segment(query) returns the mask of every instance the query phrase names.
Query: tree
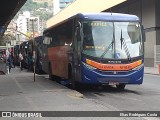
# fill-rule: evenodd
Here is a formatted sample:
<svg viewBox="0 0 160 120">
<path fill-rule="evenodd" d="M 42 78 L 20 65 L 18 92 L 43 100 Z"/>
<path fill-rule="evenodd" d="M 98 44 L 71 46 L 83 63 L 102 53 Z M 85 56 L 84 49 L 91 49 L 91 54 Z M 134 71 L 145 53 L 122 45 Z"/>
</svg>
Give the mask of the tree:
<svg viewBox="0 0 160 120">
<path fill-rule="evenodd" d="M 2 38 L 2 42 L 1 43 L 2 45 L 6 45 L 7 42 L 11 42 L 11 41 L 16 39 L 14 35 L 10 33 L 6 33 L 8 34 L 4 34 L 4 36 Z"/>
<path fill-rule="evenodd" d="M 48 3 L 46 1 L 44 4 L 44 8 L 47 8 L 48 7 Z"/>
<path fill-rule="evenodd" d="M 51 12 L 47 11 L 43 10 L 45 11 L 35 11 L 38 10 L 40 8 L 47 8 L 48 7 L 48 3 L 46 2 L 42 3 L 38 3 L 34 2 L 31 0 L 27 0 L 26 4 L 22 7 L 20 11 L 31 11 L 29 12 L 33 13 L 34 16 L 39 16 L 40 18 L 41 19 L 46 21 L 47 20 L 51 17 L 52 17 L 52 12 L 50 11 Z"/>
</svg>

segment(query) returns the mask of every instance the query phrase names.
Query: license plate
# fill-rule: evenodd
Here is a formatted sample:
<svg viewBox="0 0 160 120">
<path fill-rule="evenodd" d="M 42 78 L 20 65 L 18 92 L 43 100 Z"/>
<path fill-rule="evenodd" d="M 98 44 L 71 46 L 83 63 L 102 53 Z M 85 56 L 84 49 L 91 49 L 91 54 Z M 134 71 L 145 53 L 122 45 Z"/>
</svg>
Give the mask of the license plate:
<svg viewBox="0 0 160 120">
<path fill-rule="evenodd" d="M 109 85 L 119 85 L 119 83 L 117 82 L 109 82 Z"/>
</svg>

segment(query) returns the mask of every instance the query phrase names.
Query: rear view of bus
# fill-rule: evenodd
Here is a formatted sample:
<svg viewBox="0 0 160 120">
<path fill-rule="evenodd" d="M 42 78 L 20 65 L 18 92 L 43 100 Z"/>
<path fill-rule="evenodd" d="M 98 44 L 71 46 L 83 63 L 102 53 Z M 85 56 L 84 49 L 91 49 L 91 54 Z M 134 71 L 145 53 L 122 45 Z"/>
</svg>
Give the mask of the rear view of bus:
<svg viewBox="0 0 160 120">
<path fill-rule="evenodd" d="M 102 14 L 91 14 L 81 15 L 81 19 L 82 39 L 82 51 L 81 58 L 82 62 L 81 71 L 82 83 L 93 84 L 103 84 L 116 85 L 120 89 L 124 89 L 126 84 L 142 84 L 143 80 L 144 68 L 144 40 L 142 34 L 142 29 L 139 18 L 133 15 L 119 14 L 106 14 L 100 13 Z"/>
</svg>

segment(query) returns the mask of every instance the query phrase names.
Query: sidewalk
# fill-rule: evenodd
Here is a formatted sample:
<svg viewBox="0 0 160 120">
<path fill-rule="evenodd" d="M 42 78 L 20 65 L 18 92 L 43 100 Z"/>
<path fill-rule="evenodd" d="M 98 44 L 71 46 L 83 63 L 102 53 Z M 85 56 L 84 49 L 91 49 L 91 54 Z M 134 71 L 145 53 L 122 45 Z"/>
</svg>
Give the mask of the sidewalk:
<svg viewBox="0 0 160 120">
<path fill-rule="evenodd" d="M 71 89 L 54 81 L 48 79 L 48 75 L 37 75 L 36 73 L 36 82 L 33 81 L 33 73 L 29 72 L 25 70 L 19 71 L 21 70 L 18 67 L 11 69 L 11 73 L 6 75 L 0 75 L 0 111 L 85 111 L 83 110 L 90 111 L 96 110 L 98 111 L 102 110 L 103 111 L 109 111 L 109 110 L 113 111 L 117 109 L 108 105 L 104 105 L 98 102 L 97 103 L 98 99 L 93 101 L 92 99 L 89 99 L 84 96 L 79 92 Z M 17 118 L 14 120 L 18 120 Z"/>
<path fill-rule="evenodd" d="M 160 75 L 159 72 L 158 67 L 145 67 L 144 69 L 144 73 L 147 74 Z"/>
</svg>

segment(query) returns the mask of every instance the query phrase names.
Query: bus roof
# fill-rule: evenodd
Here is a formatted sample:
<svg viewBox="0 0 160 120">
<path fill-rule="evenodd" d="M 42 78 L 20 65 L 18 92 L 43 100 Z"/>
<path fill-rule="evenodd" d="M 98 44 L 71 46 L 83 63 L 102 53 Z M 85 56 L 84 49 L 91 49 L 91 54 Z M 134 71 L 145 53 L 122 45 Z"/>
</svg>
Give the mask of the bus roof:
<svg viewBox="0 0 160 120">
<path fill-rule="evenodd" d="M 104 20 L 111 21 L 140 21 L 140 19 L 135 15 L 124 14 L 118 13 L 107 13 L 101 12 L 103 13 L 81 13 L 76 15 L 81 19 L 86 20 L 97 20 L 106 21 Z"/>
<path fill-rule="evenodd" d="M 44 30 L 44 33 L 49 30 L 55 27 L 56 26 L 63 24 L 64 24 L 69 21 L 75 18 L 79 18 L 81 20 L 93 20 L 97 21 L 95 20 L 100 21 L 119 21 L 128 22 L 126 21 L 133 22 L 138 22 L 141 20 L 135 15 L 126 14 L 118 13 L 114 13 L 103 12 L 99 13 L 79 13 L 69 18 L 68 19 L 57 24 L 52 26 L 51 27 Z"/>
</svg>

